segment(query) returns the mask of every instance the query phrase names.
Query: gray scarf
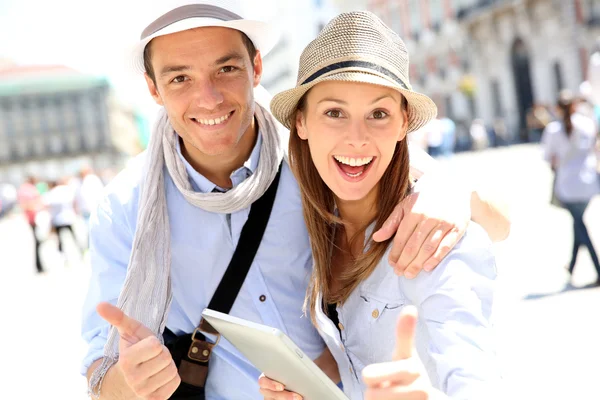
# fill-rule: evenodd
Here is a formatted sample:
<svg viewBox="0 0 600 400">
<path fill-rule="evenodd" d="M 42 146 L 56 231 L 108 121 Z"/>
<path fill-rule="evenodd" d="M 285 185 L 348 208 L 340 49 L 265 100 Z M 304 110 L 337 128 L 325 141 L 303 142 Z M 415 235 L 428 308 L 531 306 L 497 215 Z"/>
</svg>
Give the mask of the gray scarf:
<svg viewBox="0 0 600 400">
<path fill-rule="evenodd" d="M 117 304 L 127 315 L 140 322 L 154 332 L 161 341 L 172 298 L 170 275 L 171 265 L 170 229 L 167 208 L 164 180 L 164 165 L 178 189 L 190 204 L 207 211 L 217 213 L 232 213 L 247 208 L 264 194 L 275 177 L 280 163 L 284 155 L 284 145 L 287 132 L 264 107 L 256 103 L 255 114 L 263 141 L 257 170 L 249 178 L 225 193 L 202 193 L 194 192 L 189 181 L 185 166 L 176 149 L 177 136 L 170 124 L 165 110 L 161 109 L 158 120 L 151 137 L 145 167 L 145 177 L 140 193 L 137 223 L 126 279 Z M 119 334 L 115 328 L 111 327 L 105 348 L 103 361 L 93 373 L 89 383 L 89 393 L 95 398 L 99 397 L 103 378 L 110 367 L 118 361 Z"/>
</svg>

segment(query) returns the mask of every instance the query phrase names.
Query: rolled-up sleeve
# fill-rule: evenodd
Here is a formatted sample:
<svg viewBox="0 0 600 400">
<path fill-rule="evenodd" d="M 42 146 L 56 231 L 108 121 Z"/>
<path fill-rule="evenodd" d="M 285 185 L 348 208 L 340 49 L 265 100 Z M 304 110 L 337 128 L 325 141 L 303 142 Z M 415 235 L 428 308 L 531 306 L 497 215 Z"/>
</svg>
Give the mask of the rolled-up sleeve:
<svg viewBox="0 0 600 400">
<path fill-rule="evenodd" d="M 414 280 L 402 280 L 402 289 L 407 297 L 418 307 L 421 323 L 425 325 L 430 339 L 428 353 L 435 366 L 438 381 L 435 385 L 451 398 L 465 400 L 495 399 L 499 394 L 501 375 L 498 367 L 491 319 L 496 273 L 495 259 L 491 250 L 491 242 L 480 226 L 473 224 L 459 243 L 434 271 L 427 273 L 422 273 Z"/>
<path fill-rule="evenodd" d="M 81 367 L 81 373 L 85 375 L 91 364 L 96 360 L 102 357 L 110 326 L 96 313 L 96 305 L 103 301 L 116 304 L 125 279 L 130 255 L 133 236 L 132 230 L 127 221 L 125 210 L 116 197 L 106 196 L 90 219 L 90 239 L 91 275 L 87 294 L 82 311 L 82 336 L 89 346 Z"/>
</svg>

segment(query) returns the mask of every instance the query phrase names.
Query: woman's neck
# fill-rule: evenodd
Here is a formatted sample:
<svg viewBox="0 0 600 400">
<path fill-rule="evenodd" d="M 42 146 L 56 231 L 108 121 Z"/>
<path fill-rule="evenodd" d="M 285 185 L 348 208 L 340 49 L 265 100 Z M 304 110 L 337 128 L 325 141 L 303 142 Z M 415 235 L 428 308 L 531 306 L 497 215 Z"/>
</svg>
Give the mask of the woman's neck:
<svg viewBox="0 0 600 400">
<path fill-rule="evenodd" d="M 378 191 L 376 187 L 371 190 L 367 196 L 359 200 L 346 201 L 336 198 L 336 203 L 340 217 L 344 225 L 345 236 L 347 244 L 347 250 L 351 250 L 352 254 L 358 249 L 362 253 L 364 240 L 364 231 L 360 238 L 356 238 L 360 246 L 350 248 L 352 240 L 358 232 L 364 229 L 377 215 L 377 204 L 376 202 Z"/>
</svg>

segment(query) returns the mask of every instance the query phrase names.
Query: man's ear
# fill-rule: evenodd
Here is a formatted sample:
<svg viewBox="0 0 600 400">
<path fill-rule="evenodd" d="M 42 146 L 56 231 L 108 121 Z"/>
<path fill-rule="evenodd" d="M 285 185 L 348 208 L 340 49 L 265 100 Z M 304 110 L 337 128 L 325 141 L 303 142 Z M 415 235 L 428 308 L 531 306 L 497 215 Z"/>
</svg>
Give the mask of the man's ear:
<svg viewBox="0 0 600 400">
<path fill-rule="evenodd" d="M 153 80 L 146 72 L 144 76 L 150 93 L 155 102 L 159 105 L 162 106 L 164 105 L 162 99 L 154 81 Z"/>
<path fill-rule="evenodd" d="M 253 79 L 253 86 L 256 87 L 260 84 L 261 79 L 263 71 L 263 66 L 261 53 L 258 49 L 254 58 Z"/>
<path fill-rule="evenodd" d="M 302 110 L 301 112 L 300 110 L 296 112 L 296 122 L 295 120 L 296 130 L 298 135 L 300 139 L 305 140 L 309 139 L 308 138 L 306 126 L 306 122 Z"/>
</svg>

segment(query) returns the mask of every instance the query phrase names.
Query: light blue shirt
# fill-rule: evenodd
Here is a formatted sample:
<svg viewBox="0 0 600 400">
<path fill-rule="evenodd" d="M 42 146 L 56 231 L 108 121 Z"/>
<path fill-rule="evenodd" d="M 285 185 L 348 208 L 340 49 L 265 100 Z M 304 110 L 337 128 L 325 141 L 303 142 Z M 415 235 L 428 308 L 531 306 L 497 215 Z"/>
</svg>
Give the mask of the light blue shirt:
<svg viewBox="0 0 600 400">
<path fill-rule="evenodd" d="M 324 350 L 324 344 L 308 317 L 303 316 L 302 308 L 312 265 L 309 241 L 303 218 L 299 189 L 288 164 L 284 161 L 274 206 L 260 247 L 230 314 L 241 318 L 275 327 L 284 332 L 310 357 L 315 358 Z M 170 226 L 172 258 L 171 269 L 173 299 L 166 326 L 176 334 L 191 333 L 200 321 L 203 309 L 207 307 L 230 261 L 249 213 L 249 208 L 229 215 L 208 212 L 190 205 L 182 196 L 165 169 L 165 184 Z M 90 222 L 92 273 L 89 289 L 83 310 L 82 334 L 90 346 L 80 371 L 85 374 L 90 365 L 102 356 L 110 326 L 96 314 L 95 307 L 101 300 L 116 304 L 125 279 L 136 225 L 139 192 L 143 166 L 143 155 L 115 178 L 107 188 L 106 195 Z M 222 338 L 212 355 L 206 387 L 207 399 L 262 399 L 257 383 L 260 373 L 228 342 Z M 248 161 L 230 176 L 235 187 L 256 170 L 262 142 L 260 135 Z M 191 184 L 195 190 L 207 193 L 216 188 L 214 184 L 194 170 L 180 154 L 181 159 L 185 163 Z"/>
<path fill-rule="evenodd" d="M 488 236 L 479 225 L 472 223 L 464 237 L 433 272 L 422 272 L 412 281 L 396 275 L 387 262 L 387 251 L 371 275 L 357 286 L 345 302 L 337 307 L 341 331 L 336 328 L 331 320 L 322 310 L 322 296 L 317 297 L 317 322 L 319 331 L 337 362 L 346 395 L 352 400 L 362 400 L 365 386 L 362 380 L 362 370 L 369 364 L 391 361 L 396 339 L 396 324 L 401 311 L 407 305 L 416 305 L 419 315 L 415 343 L 418 355 L 433 386 L 453 399 L 470 400 L 495 399 L 498 395 L 500 376 L 495 357 L 495 350 L 490 319 L 496 274 L 495 261 Z"/>
</svg>

